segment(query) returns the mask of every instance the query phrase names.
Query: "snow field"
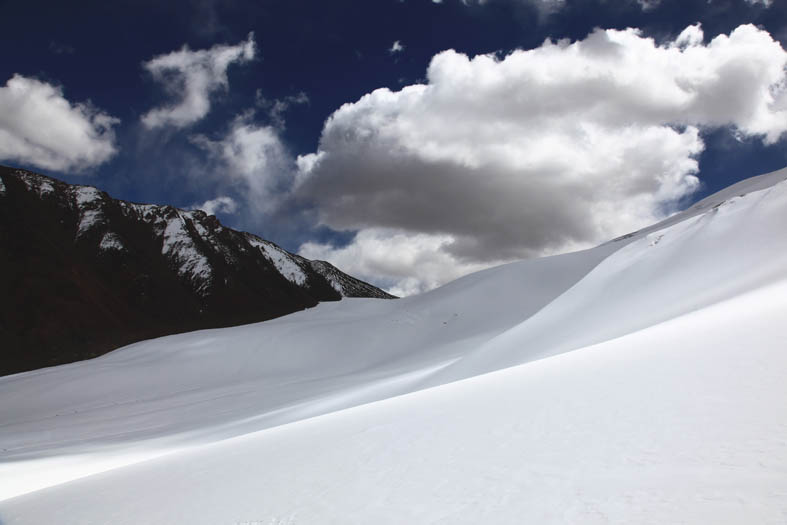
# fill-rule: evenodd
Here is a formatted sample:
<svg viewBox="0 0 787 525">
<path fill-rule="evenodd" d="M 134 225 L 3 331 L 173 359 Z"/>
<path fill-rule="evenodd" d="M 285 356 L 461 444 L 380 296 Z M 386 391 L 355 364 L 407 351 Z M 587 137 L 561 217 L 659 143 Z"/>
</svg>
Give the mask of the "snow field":
<svg viewBox="0 0 787 525">
<path fill-rule="evenodd" d="M 739 183 L 650 228 L 590 250 L 507 265 L 470 275 L 429 293 L 399 300 L 347 299 L 263 323 L 177 335 L 141 342 L 89 361 L 0 378 L 0 523 L 39 523 L 47 514 L 67 523 L 239 523 L 479 523 L 609 523 L 783 523 L 787 518 L 787 380 L 787 234 L 787 169 Z"/>
</svg>

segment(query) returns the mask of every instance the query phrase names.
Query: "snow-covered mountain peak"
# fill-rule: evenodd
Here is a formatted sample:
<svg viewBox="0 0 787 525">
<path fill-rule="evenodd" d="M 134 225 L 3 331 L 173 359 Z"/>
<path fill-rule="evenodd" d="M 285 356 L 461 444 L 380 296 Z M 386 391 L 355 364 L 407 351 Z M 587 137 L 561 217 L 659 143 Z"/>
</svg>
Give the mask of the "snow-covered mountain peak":
<svg viewBox="0 0 787 525">
<path fill-rule="evenodd" d="M 224 227 L 216 217 L 199 210 L 183 210 L 171 206 L 134 203 L 115 199 L 94 187 L 70 184 L 25 170 L 0 167 L 3 197 L 0 203 L 0 219 L 5 236 L 2 240 L 4 254 L 15 253 L 15 257 L 2 261 L 5 275 L 15 275 L 13 282 L 26 283 L 7 290 L 6 306 L 10 320 L 19 317 L 20 332 L 4 342 L 18 352 L 0 371 L 5 373 L 73 360 L 75 355 L 85 357 L 141 339 L 185 330 L 260 321 L 344 297 L 392 297 L 379 289 L 346 276 L 342 279 L 359 285 L 336 289 L 334 271 L 327 274 L 312 267 L 309 261 L 256 236 Z M 14 297 L 21 303 L 42 306 L 28 312 L 15 312 Z M 38 319 L 53 328 L 42 330 L 29 320 Z M 30 362 L 31 347 L 44 356 Z M 47 308 L 64 313 L 47 315 Z"/>
</svg>

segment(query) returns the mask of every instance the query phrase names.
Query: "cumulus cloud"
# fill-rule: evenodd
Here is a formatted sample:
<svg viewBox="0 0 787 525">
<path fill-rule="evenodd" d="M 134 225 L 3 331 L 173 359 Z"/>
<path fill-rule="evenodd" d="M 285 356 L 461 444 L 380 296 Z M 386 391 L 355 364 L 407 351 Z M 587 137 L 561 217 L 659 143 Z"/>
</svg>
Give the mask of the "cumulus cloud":
<svg viewBox="0 0 787 525">
<path fill-rule="evenodd" d="M 748 4 L 753 5 L 760 4 L 766 7 L 766 8 L 771 6 L 772 4 L 772 0 L 745 0 Z"/>
<path fill-rule="evenodd" d="M 238 209 L 238 203 L 232 198 L 228 196 L 220 196 L 213 199 L 208 200 L 201 204 L 194 205 L 191 209 L 198 209 L 203 211 L 209 215 L 216 215 L 216 213 L 234 214 Z"/>
<path fill-rule="evenodd" d="M 248 62 L 254 58 L 256 51 L 253 33 L 249 33 L 247 40 L 236 45 L 216 45 L 206 50 L 191 50 L 185 44 L 181 50 L 157 56 L 142 65 L 175 101 L 170 104 L 153 109 L 142 116 L 142 123 L 149 128 L 153 128 L 168 125 L 178 127 L 185 127 L 203 118 L 210 110 L 210 96 L 217 91 L 228 88 L 227 68 L 232 64 Z"/>
<path fill-rule="evenodd" d="M 329 260 L 344 271 L 365 280 L 375 280 L 393 294 L 399 296 L 411 295 L 433 287 L 471 272 L 485 268 L 488 265 L 463 261 L 444 249 L 454 241 L 450 235 L 420 234 L 408 234 L 392 230 L 372 228 L 360 231 L 352 244 L 339 248 L 319 243 L 309 242 L 301 246 L 299 252 L 302 256 L 312 259 Z M 413 268 L 418 268 L 418 274 L 413 276 Z"/>
<path fill-rule="evenodd" d="M 0 90 L 0 159 L 22 162 L 57 171 L 81 171 L 105 162 L 117 152 L 113 127 L 119 120 L 97 109 L 89 103 L 72 103 L 65 98 L 62 88 L 36 79 L 15 74 Z"/>
<path fill-rule="evenodd" d="M 396 40 L 389 49 L 389 54 L 394 54 L 399 53 L 403 51 L 405 47 L 399 40 Z"/>
<path fill-rule="evenodd" d="M 364 267 L 371 239 L 394 238 L 400 248 L 408 238 L 417 251 L 441 262 L 443 277 L 426 276 L 416 262 L 394 272 L 379 271 L 381 276 L 394 279 L 406 275 L 420 283 L 409 288 L 426 289 L 476 265 L 566 251 L 602 241 L 659 220 L 699 186 L 697 157 L 703 151 L 702 129 L 729 127 L 736 133 L 774 144 L 787 129 L 785 50 L 766 32 L 747 24 L 705 43 L 700 26 L 690 26 L 672 41 L 659 44 L 635 30 L 596 30 L 581 41 L 547 41 L 537 49 L 515 51 L 506 56 L 483 55 L 472 58 L 451 50 L 433 57 L 424 84 L 412 85 L 395 92 L 382 88 L 338 109 L 326 121 L 317 152 L 299 157 L 296 194 L 316 207 L 322 223 L 337 230 L 360 231 L 351 247 L 307 246 L 304 251 L 322 250 L 328 259 L 338 261 L 348 253 L 357 267 Z"/>
<path fill-rule="evenodd" d="M 287 176 L 292 172 L 292 158 L 281 140 L 275 127 L 257 125 L 252 121 L 253 113 L 249 113 L 236 117 L 224 135 L 214 140 L 204 135 L 196 135 L 191 138 L 192 142 L 206 151 L 218 166 L 214 171 L 219 172 L 227 179 L 240 187 L 248 202 L 256 211 L 266 212 L 272 210 L 277 202 L 274 197 L 287 182 Z"/>
</svg>

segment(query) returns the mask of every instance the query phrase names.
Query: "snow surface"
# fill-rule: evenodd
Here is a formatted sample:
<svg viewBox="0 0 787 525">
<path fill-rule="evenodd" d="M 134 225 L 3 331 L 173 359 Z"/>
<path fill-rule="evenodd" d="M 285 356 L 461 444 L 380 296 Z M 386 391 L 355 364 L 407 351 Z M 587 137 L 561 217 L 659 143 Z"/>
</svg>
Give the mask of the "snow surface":
<svg viewBox="0 0 787 525">
<path fill-rule="evenodd" d="M 0 179 L 0 195 L 4 196 L 6 193 L 6 188 L 2 179 Z"/>
<path fill-rule="evenodd" d="M 12 499 L 0 506 L 4 523 L 46 523 L 55 515 L 63 523 L 163 524 L 168 523 L 555 523 L 783 523 L 787 513 L 787 454 L 784 406 L 787 336 L 786 326 L 787 286 L 783 282 L 610 342 L 518 367 L 216 443 Z"/>
<path fill-rule="evenodd" d="M 787 170 L 745 182 L 653 227 L 587 251 L 511 264 L 473 274 L 426 294 L 398 300 L 347 299 L 267 322 L 228 329 L 193 332 L 134 344 L 93 360 L 0 378 L 0 523 L 44 523 L 56 516 L 59 523 L 480 523 L 785 523 L 787 508 L 787 274 Z"/>
</svg>

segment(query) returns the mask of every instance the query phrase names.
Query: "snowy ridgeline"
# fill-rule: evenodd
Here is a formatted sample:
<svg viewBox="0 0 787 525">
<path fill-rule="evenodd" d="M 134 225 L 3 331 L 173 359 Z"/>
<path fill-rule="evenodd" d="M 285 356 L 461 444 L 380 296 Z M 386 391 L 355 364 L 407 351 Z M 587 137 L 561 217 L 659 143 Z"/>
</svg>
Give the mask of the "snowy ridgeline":
<svg viewBox="0 0 787 525">
<path fill-rule="evenodd" d="M 651 228 L 587 251 L 507 265 L 473 274 L 427 294 L 394 301 L 358 299 L 332 303 L 271 321 L 229 329 L 195 332 L 138 343 L 90 361 L 0 379 L 1 523 L 43 523 L 56 514 L 60 522 L 165 523 L 480 523 L 782 523 L 787 515 L 787 381 L 787 234 L 787 169 L 736 185 Z"/>
<path fill-rule="evenodd" d="M 113 223 L 107 212 L 116 204 L 122 216 L 152 225 L 154 235 L 161 241 L 161 255 L 165 257 L 181 278 L 191 283 L 198 294 L 205 296 L 210 294 L 212 285 L 221 280 L 210 258 L 218 258 L 230 268 L 238 264 L 236 252 L 247 248 L 246 243 L 263 257 L 288 281 L 297 286 L 308 288 L 314 279 L 323 280 L 342 297 L 391 297 L 376 288 L 344 274 L 325 261 L 312 261 L 291 253 L 273 243 L 251 234 L 231 231 L 200 210 L 189 211 L 161 205 L 142 204 L 116 200 L 94 187 L 68 184 L 24 170 L 15 170 L 14 175 L 24 183 L 27 189 L 41 198 L 60 198 L 79 215 L 74 240 L 84 242 L 92 234 L 98 234 L 100 240 L 96 241 L 96 251 L 122 253 L 128 250 L 122 236 L 111 230 Z M 0 178 L 0 195 L 5 195 L 5 186 Z"/>
<path fill-rule="evenodd" d="M 96 357 L 136 341 L 199 329 L 232 326 L 271 319 L 345 297 L 393 298 L 384 291 L 345 274 L 326 262 L 307 260 L 255 235 L 223 226 L 216 217 L 199 210 L 184 210 L 165 205 L 141 204 L 114 199 L 94 187 L 74 185 L 28 171 L 0 166 L 0 180 L 3 184 L 0 206 L 1 251 L 15 254 L 2 266 L 5 273 L 15 277 L 0 302 L 1 331 L 0 346 L 5 351 L 0 366 L 0 376 Z"/>
</svg>

